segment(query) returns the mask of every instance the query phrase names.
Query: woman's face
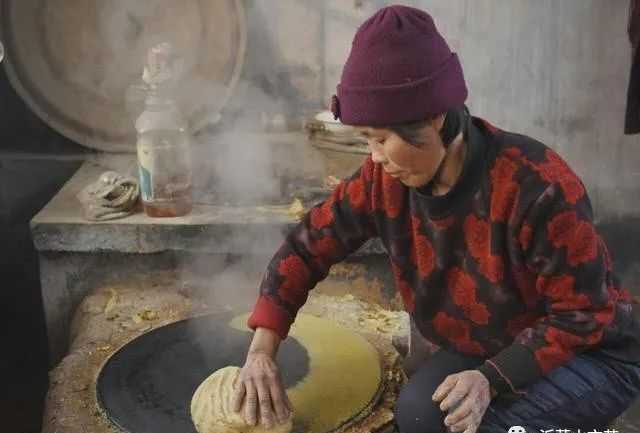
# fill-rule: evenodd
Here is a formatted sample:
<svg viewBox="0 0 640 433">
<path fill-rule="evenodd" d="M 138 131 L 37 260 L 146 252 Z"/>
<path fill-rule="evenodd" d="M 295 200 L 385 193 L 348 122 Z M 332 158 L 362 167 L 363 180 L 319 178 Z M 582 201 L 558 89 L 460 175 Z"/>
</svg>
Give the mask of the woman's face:
<svg viewBox="0 0 640 433">
<path fill-rule="evenodd" d="M 386 173 L 399 180 L 408 187 L 417 187 L 424 186 L 433 178 L 445 155 L 445 148 L 438 131 L 442 128 L 443 117 L 438 117 L 422 129 L 422 143 L 414 145 L 406 142 L 396 133 L 388 129 L 365 127 L 356 128 L 366 137 L 373 161 L 382 165 Z"/>
</svg>

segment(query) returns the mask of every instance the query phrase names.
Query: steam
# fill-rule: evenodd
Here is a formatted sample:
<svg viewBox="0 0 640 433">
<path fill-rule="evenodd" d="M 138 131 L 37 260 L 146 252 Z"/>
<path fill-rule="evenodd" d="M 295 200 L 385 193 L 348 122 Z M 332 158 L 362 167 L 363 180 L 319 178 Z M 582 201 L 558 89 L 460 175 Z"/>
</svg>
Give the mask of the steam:
<svg viewBox="0 0 640 433">
<path fill-rule="evenodd" d="M 193 144 L 193 190 L 196 209 L 206 209 L 206 219 L 218 212 L 236 212 L 240 221 L 231 229 L 224 231 L 215 245 L 204 245 L 195 237 L 192 245 L 203 253 L 177 257 L 180 285 L 197 287 L 212 306 L 239 305 L 246 311 L 257 299 L 259 282 L 270 259 L 283 240 L 283 232 L 275 227 L 285 219 L 280 215 L 256 209 L 277 205 L 286 210 L 293 198 L 290 186 L 300 179 L 316 178 L 319 186 L 322 182 L 322 168 L 301 131 L 306 108 L 310 105 L 294 82 L 294 74 L 280 66 L 286 63 L 274 32 L 262 6 L 249 10 L 249 39 L 242 77 L 233 92 L 231 102 L 227 102 L 229 75 L 213 76 L 224 68 L 215 65 L 225 59 L 216 59 L 212 52 L 225 56 L 230 36 L 219 16 L 214 21 L 216 28 L 196 27 L 205 22 L 198 14 L 212 8 L 197 2 L 176 2 L 157 0 L 142 3 L 118 0 L 96 7 L 100 33 L 106 47 L 120 62 L 95 68 L 100 77 L 77 69 L 77 74 L 98 83 L 102 93 L 126 95 L 126 101 L 133 118 L 142 111 L 144 96 L 141 75 L 149 49 L 161 43 L 169 43 L 183 64 L 173 95 L 193 130 L 198 131 Z M 226 7 L 216 6 L 213 11 L 224 12 Z M 260 219 L 279 223 L 261 225 Z M 186 24 L 197 26 L 189 29 L 177 28 Z M 290 135 L 296 129 L 299 135 Z"/>
<path fill-rule="evenodd" d="M 287 184 L 295 183 L 305 177 L 314 177 L 321 183 L 321 173 L 312 171 L 318 162 L 313 160 L 311 147 L 307 144 L 301 131 L 295 135 L 285 132 L 273 132 L 275 118 L 284 117 L 283 111 L 286 107 L 252 84 L 244 81 L 237 102 L 247 110 L 224 116 L 215 131 L 199 136 L 194 148 L 194 195 L 197 203 L 203 206 L 214 206 L 237 212 L 246 217 L 246 228 L 240 220 L 215 247 L 215 251 L 228 251 L 237 255 L 208 256 L 198 255 L 181 263 L 182 279 L 200 287 L 209 287 L 205 297 L 209 304 L 218 308 L 230 305 L 237 307 L 243 312 L 251 309 L 257 297 L 260 280 L 269 261 L 283 240 L 283 232 L 265 221 L 284 221 L 282 215 L 271 211 L 274 205 L 283 211 L 290 205 L 293 197 L 287 194 Z"/>
<path fill-rule="evenodd" d="M 212 128 L 199 135 L 194 146 L 195 175 L 194 196 L 200 206 L 220 206 L 226 209 L 246 209 L 248 214 L 269 221 L 284 221 L 282 215 L 256 212 L 256 208 L 278 205 L 286 209 L 297 195 L 286 188 L 292 184 L 302 185 L 308 179 L 316 180 L 318 186 L 322 185 L 324 169 L 315 150 L 306 140 L 302 130 L 305 119 L 322 109 L 324 98 L 315 95 L 324 92 L 323 80 L 310 77 L 324 72 L 308 69 L 302 60 L 298 66 L 281 44 L 283 32 L 273 26 L 284 7 L 259 2 L 248 7 L 248 46 L 241 79 L 234 90 L 230 103 L 225 105 L 219 122 L 211 122 Z M 239 312 L 250 310 L 257 299 L 259 284 L 267 265 L 284 239 L 284 233 L 274 225 L 251 221 L 244 230 L 241 222 L 217 244 L 203 247 L 220 251 L 232 251 L 229 255 L 203 254 L 180 261 L 180 269 L 183 281 L 203 288 L 208 302 L 219 309 L 229 305 L 237 307 Z M 215 80 L 203 80 L 198 76 L 186 76 L 186 81 L 194 85 L 184 92 L 193 106 L 205 105 L 220 97 L 222 83 Z M 303 2 L 311 18 L 324 13 L 324 8 L 313 2 Z M 307 59 L 315 56 L 307 51 L 301 56 Z M 302 84 L 317 87 L 301 89 Z M 325 54 L 318 52 L 316 58 L 320 59 Z"/>
</svg>

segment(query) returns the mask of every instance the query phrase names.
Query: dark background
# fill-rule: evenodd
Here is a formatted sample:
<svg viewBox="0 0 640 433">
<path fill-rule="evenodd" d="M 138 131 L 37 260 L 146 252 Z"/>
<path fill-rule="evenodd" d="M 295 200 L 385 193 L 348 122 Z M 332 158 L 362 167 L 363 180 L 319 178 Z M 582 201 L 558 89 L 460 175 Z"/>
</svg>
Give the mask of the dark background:
<svg viewBox="0 0 640 433">
<path fill-rule="evenodd" d="M 30 237 L 29 221 L 55 194 L 77 169 L 88 151 L 53 131 L 34 115 L 17 95 L 7 80 L 4 68 L 0 65 L 0 346 L 0 409 L 1 431 L 8 433 L 31 433 L 40 431 L 42 404 L 47 387 L 47 343 L 39 281 L 38 258 Z"/>
</svg>

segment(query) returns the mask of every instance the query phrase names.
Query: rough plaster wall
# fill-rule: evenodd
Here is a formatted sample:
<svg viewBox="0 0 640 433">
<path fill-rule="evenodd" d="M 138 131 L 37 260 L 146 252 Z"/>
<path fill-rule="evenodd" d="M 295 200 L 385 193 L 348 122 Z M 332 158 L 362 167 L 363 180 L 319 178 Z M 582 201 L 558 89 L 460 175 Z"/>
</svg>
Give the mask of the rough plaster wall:
<svg viewBox="0 0 640 433">
<path fill-rule="evenodd" d="M 530 135 L 552 146 L 566 158 L 586 183 L 599 216 L 639 213 L 640 209 L 638 182 L 640 178 L 640 137 L 624 137 L 623 125 L 630 60 L 630 47 L 626 34 L 628 4 L 627 0 L 561 0 L 483 1 L 452 2 L 457 5 L 464 4 L 457 15 L 466 18 L 452 22 L 446 19 L 446 11 L 436 11 L 443 19 L 443 30 L 453 36 L 454 46 L 461 54 L 471 88 L 470 105 L 474 111 L 491 119 L 500 126 Z"/>
<path fill-rule="evenodd" d="M 421 7 L 431 12 L 440 30 L 461 58 L 470 90 L 469 105 L 474 113 L 485 117 L 500 127 L 529 135 L 544 142 L 560 152 L 585 181 L 599 218 L 640 214 L 640 136 L 623 136 L 623 123 L 630 64 L 630 45 L 626 35 L 628 0 L 416 0 L 402 3 Z M 355 31 L 360 23 L 381 6 L 395 2 L 364 0 L 331 0 L 320 2 L 305 0 L 256 0 L 249 9 L 249 20 L 259 17 L 265 26 L 260 43 L 277 53 L 277 64 L 273 65 L 274 56 L 264 56 L 249 67 L 259 69 L 264 82 L 284 80 L 291 90 L 287 102 L 299 107 L 324 107 L 335 88 Z"/>
</svg>

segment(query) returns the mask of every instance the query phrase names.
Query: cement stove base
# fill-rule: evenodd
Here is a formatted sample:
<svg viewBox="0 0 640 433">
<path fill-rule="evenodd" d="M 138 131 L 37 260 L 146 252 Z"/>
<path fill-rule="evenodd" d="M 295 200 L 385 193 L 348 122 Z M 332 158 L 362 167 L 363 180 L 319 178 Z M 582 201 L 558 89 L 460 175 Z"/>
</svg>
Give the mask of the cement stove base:
<svg viewBox="0 0 640 433">
<path fill-rule="evenodd" d="M 93 291 L 84 299 L 75 313 L 71 329 L 70 351 L 50 374 L 50 388 L 47 398 L 43 424 L 43 433 L 121 433 L 101 413 L 96 398 L 96 379 L 102 366 L 112 353 L 132 339 L 152 329 L 183 319 L 230 308 L 243 308 L 247 306 L 230 305 L 214 307 L 206 304 L 206 297 L 198 293 L 175 289 L 174 276 L 168 273 L 143 281 L 101 287 Z M 405 335 L 409 332 L 407 316 L 403 313 L 385 310 L 375 304 L 360 300 L 350 295 L 342 296 L 330 296 L 314 292 L 301 312 L 324 317 L 360 333 L 378 350 L 383 361 L 385 389 L 382 398 L 369 415 L 344 432 L 349 433 L 376 433 L 392 431 L 393 407 L 399 389 L 406 379 L 401 369 L 401 358 L 391 344 L 393 335 Z"/>
</svg>

